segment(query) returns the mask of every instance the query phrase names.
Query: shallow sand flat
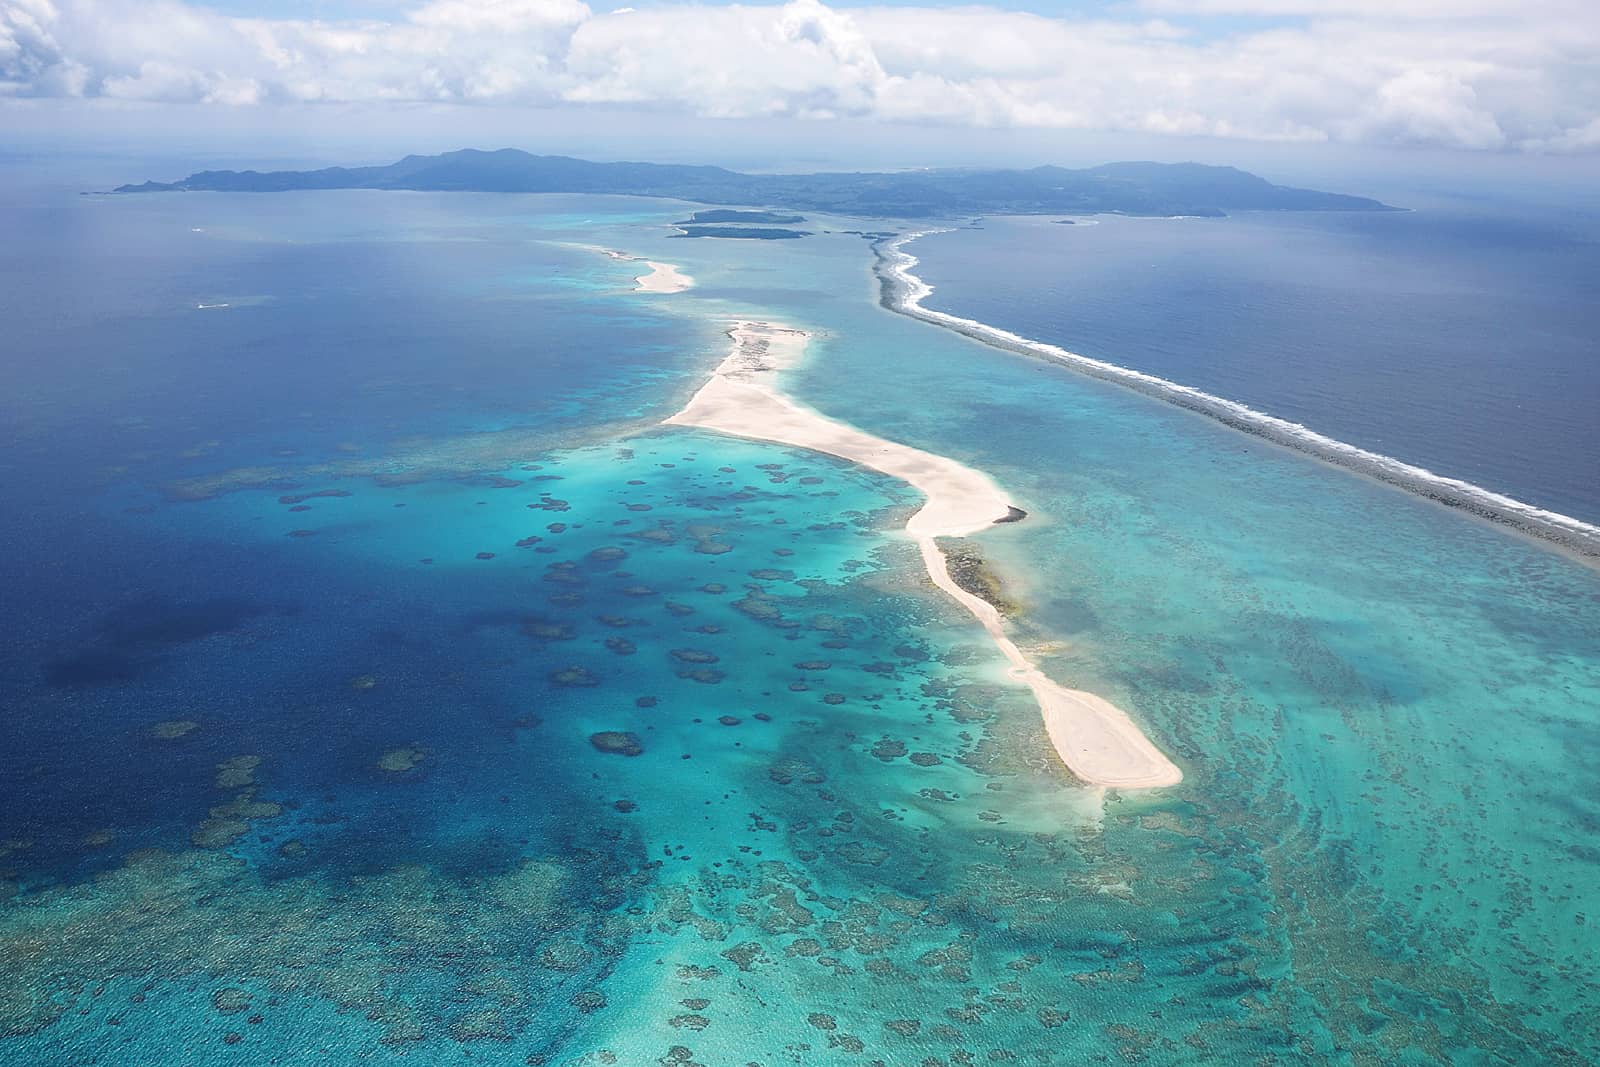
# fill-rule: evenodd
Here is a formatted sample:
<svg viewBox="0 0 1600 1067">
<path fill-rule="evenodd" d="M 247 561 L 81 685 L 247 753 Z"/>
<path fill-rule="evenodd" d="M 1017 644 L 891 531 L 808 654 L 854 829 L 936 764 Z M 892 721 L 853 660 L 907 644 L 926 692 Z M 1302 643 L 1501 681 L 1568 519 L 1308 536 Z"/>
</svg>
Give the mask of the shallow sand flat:
<svg viewBox="0 0 1600 1067">
<path fill-rule="evenodd" d="M 999 612 L 991 604 L 959 587 L 952 579 L 936 538 L 968 536 L 1012 515 L 1006 494 L 986 475 L 953 460 L 879 438 L 798 405 L 777 391 L 772 373 L 793 365 L 803 355 L 807 335 L 802 331 L 762 322 L 739 322 L 730 332 L 734 348 L 708 381 L 667 424 L 694 426 L 727 434 L 802 447 L 859 463 L 907 482 L 926 496 L 926 503 L 907 523 L 906 530 L 917 543 L 932 581 L 975 615 L 1012 665 L 1012 676 L 1030 687 L 1039 703 L 1048 735 L 1065 765 L 1078 777 L 1093 785 L 1126 788 L 1169 786 L 1181 781 L 1181 772 L 1145 736 L 1124 712 L 1096 695 L 1061 687 L 1033 665 L 1007 636 Z"/>
<path fill-rule="evenodd" d="M 683 291 L 693 286 L 693 278 L 681 272 L 675 265 L 671 264 L 646 260 L 646 265 L 651 268 L 650 273 L 636 277 L 636 291 L 652 293 L 674 293 Z"/>
</svg>

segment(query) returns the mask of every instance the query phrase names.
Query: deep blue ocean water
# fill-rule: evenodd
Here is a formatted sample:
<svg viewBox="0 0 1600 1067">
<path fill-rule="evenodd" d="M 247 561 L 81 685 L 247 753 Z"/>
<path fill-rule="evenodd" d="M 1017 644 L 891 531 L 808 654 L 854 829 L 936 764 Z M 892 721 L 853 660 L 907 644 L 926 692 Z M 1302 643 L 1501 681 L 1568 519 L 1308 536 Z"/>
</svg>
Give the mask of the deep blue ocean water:
<svg viewBox="0 0 1600 1067">
<path fill-rule="evenodd" d="M 684 206 L 613 198 L 381 194 L 79 198 L 63 187 L 0 200 L 0 313 L 10 327 L 0 364 L 0 584 L 0 1063 L 683 1065 L 1584 1062 L 1600 1055 L 1600 969 L 1591 928 L 1600 909 L 1600 574 L 1538 544 L 1145 398 L 912 321 L 879 307 L 868 245 L 836 231 L 800 242 L 696 243 L 666 236 Z M 1057 679 L 1111 696 L 1184 768 L 1181 787 L 1117 796 L 1074 783 L 1044 741 L 1036 709 L 970 617 L 930 590 L 899 528 L 916 497 L 896 482 L 815 454 L 657 427 L 722 358 L 732 317 L 774 318 L 813 331 L 812 351 L 785 386 L 824 412 L 990 471 L 1031 516 L 976 539 L 1024 609 L 1010 625 Z M 664 297 L 630 291 L 642 265 L 605 258 L 591 244 L 681 264 L 698 286 Z"/>
<path fill-rule="evenodd" d="M 1600 217 L 1600 210 L 1427 198 L 1413 212 L 1373 214 L 1250 213 L 1222 220 L 1097 218 L 1066 225 L 1044 218 L 998 218 L 917 241 L 918 274 L 936 290 L 926 305 L 1231 399 L 1338 439 L 1591 523 L 1600 522 Z"/>
</svg>

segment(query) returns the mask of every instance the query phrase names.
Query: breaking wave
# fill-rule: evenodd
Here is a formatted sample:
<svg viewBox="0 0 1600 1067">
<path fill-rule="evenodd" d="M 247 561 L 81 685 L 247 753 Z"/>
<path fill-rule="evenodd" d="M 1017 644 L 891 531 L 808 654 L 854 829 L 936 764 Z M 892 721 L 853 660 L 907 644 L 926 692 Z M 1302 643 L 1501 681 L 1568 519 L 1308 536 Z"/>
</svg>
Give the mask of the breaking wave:
<svg viewBox="0 0 1600 1067">
<path fill-rule="evenodd" d="M 875 244 L 882 305 L 892 310 L 951 330 L 991 346 L 1060 363 L 1076 371 L 1206 415 L 1239 430 L 1310 455 L 1433 500 L 1545 539 L 1588 557 L 1600 558 L 1600 528 L 1572 517 L 1533 506 L 1466 481 L 1453 478 L 1325 436 L 1305 426 L 1169 380 L 1082 355 L 974 320 L 923 307 L 933 288 L 912 272 L 919 260 L 905 249 L 910 242 L 940 230 L 923 230 L 887 239 Z"/>
</svg>

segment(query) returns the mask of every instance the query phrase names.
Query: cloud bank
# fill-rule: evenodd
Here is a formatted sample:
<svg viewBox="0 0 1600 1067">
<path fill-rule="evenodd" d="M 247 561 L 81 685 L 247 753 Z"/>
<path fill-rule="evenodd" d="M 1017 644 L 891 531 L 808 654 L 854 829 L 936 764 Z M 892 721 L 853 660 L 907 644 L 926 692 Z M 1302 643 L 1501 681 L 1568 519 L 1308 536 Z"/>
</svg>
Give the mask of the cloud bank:
<svg viewBox="0 0 1600 1067">
<path fill-rule="evenodd" d="M 1576 0 L 1135 0 L 1122 18 L 1055 18 L 983 8 L 829 8 L 817 0 L 762 6 L 673 5 L 599 15 L 580 0 L 432 0 L 391 19 L 328 21 L 233 17 L 178 0 L 0 0 L 0 97 L 129 100 L 228 107 L 382 102 L 475 105 L 617 105 L 712 117 L 860 118 L 904 122 L 1196 135 L 1271 141 L 1426 144 L 1466 149 L 1584 152 L 1600 146 L 1600 4 Z"/>
</svg>

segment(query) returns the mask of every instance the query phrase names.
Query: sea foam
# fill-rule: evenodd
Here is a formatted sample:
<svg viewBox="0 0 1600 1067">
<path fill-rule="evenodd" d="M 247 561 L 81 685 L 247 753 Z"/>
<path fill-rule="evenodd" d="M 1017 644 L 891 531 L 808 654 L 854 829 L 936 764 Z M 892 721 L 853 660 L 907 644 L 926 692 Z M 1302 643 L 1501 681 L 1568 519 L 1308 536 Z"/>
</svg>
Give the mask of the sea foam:
<svg viewBox="0 0 1600 1067">
<path fill-rule="evenodd" d="M 923 303 L 934 289 L 912 271 L 919 259 L 905 249 L 913 240 L 945 230 L 932 229 L 904 234 L 876 243 L 877 273 L 882 286 L 881 301 L 887 308 L 1005 350 L 1046 358 L 1082 373 L 1209 416 L 1236 429 L 1515 529 L 1554 543 L 1595 561 L 1600 558 L 1600 526 L 1528 504 L 1469 482 L 1447 476 L 1325 436 L 1301 424 L 1273 416 L 1243 404 L 1149 374 L 1082 355 L 1048 343 L 1026 338 L 998 327 L 925 307 Z"/>
</svg>

